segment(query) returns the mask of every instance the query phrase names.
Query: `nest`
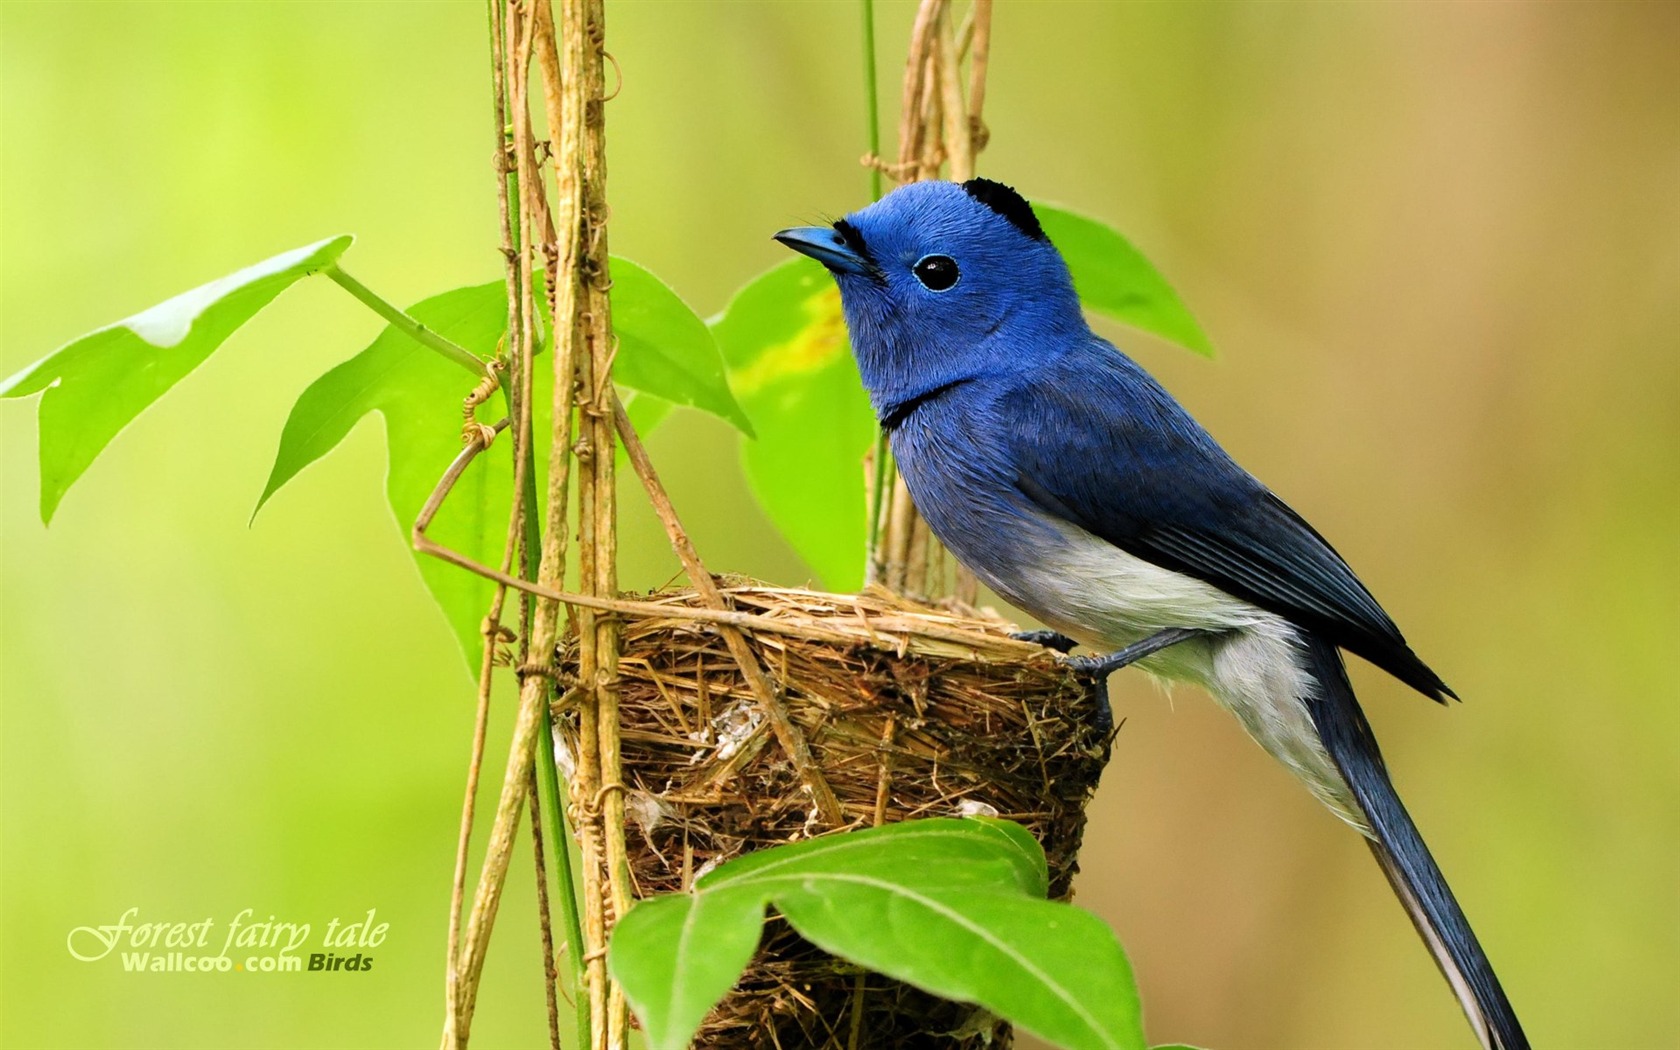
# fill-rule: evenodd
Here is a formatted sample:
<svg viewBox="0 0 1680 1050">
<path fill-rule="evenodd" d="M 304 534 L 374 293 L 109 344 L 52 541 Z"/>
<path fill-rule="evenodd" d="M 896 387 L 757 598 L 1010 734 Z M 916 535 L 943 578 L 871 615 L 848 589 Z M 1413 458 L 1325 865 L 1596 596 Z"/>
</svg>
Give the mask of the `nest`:
<svg viewBox="0 0 1680 1050">
<path fill-rule="evenodd" d="M 1088 801 L 1109 754 L 1111 735 L 1103 726 L 1090 680 L 1071 672 L 1041 647 L 1009 638 L 1010 625 L 994 617 L 919 605 L 882 593 L 838 595 L 754 586 L 731 586 L 723 592 L 734 609 L 777 620 L 777 630 L 751 630 L 747 637 L 854 828 L 931 816 L 993 814 L 1027 826 L 1047 852 L 1052 897 L 1069 896 Z M 711 624 L 675 615 L 634 620 L 624 624 L 619 684 L 630 863 L 638 897 L 687 889 L 696 875 L 739 854 L 825 832 L 808 792 L 777 742 L 724 641 Z M 709 1015 L 694 1045 L 702 1048 L 887 1047 L 1008 1047 L 1009 1026 L 970 1005 L 949 1002 L 819 952 L 773 914 L 754 960 L 730 996 Z M 653 594 L 651 602 L 692 608 L 700 604 L 690 590 Z M 576 669 L 575 639 L 562 650 L 563 666 Z M 852 1044 L 853 1010 L 861 1010 L 860 1037 Z M 575 725 L 562 710 L 556 714 L 564 735 Z"/>
</svg>

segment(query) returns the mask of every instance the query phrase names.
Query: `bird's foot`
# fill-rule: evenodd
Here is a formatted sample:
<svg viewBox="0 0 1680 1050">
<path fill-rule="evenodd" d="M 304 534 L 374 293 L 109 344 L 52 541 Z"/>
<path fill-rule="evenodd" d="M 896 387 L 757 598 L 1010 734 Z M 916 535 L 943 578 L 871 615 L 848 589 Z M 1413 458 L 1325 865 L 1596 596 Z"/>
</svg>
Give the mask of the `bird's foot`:
<svg viewBox="0 0 1680 1050">
<path fill-rule="evenodd" d="M 1073 638 L 1053 630 L 1034 630 L 1011 633 L 1012 638 L 1041 645 L 1063 654 L 1063 663 L 1076 673 L 1091 678 L 1090 696 L 1097 713 L 1095 721 L 1100 732 L 1106 735 L 1113 727 L 1113 716 L 1106 685 L 1107 677 L 1114 672 L 1166 648 L 1204 633 L 1200 630 L 1185 628 L 1169 628 L 1109 654 L 1082 656 L 1065 655 L 1079 644 Z"/>
<path fill-rule="evenodd" d="M 1076 640 L 1058 631 L 1046 629 L 1011 632 L 1010 637 L 1017 640 L 1040 645 L 1065 655 L 1079 644 Z"/>
<path fill-rule="evenodd" d="M 1113 728 L 1113 714 L 1107 691 L 1107 678 L 1113 672 L 1164 649 L 1203 633 L 1199 630 L 1171 627 L 1109 654 L 1086 656 L 1064 656 L 1063 663 L 1078 674 L 1089 677 L 1091 698 L 1096 711 L 1096 726 L 1102 734 L 1107 735 Z"/>
<path fill-rule="evenodd" d="M 1088 699 L 1094 711 L 1094 716 L 1091 721 L 1099 736 L 1105 740 L 1114 729 L 1114 718 L 1112 706 L 1109 697 L 1106 679 L 1100 677 L 1089 680 Z"/>
<path fill-rule="evenodd" d="M 1064 663 L 1078 673 L 1091 676 L 1101 680 L 1116 671 L 1168 647 L 1204 633 L 1200 630 L 1185 628 L 1169 628 L 1109 654 L 1088 656 L 1071 656 L 1065 658 Z"/>
</svg>

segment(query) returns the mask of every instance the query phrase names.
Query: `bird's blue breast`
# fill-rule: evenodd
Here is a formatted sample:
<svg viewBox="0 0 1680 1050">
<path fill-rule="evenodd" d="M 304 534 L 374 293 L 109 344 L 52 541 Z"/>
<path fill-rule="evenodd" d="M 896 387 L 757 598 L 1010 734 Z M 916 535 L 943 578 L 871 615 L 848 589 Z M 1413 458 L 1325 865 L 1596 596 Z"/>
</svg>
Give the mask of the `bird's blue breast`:
<svg viewBox="0 0 1680 1050">
<path fill-rule="evenodd" d="M 929 527 L 956 556 L 994 590 L 1030 611 L 1033 603 L 1021 591 L 1019 580 L 1035 567 L 1032 553 L 1058 541 L 1054 521 L 1020 491 L 1007 451 L 1009 436 L 997 409 L 997 399 L 1006 386 L 994 376 L 969 377 L 919 402 L 891 427 L 889 438 L 897 466 Z"/>
</svg>

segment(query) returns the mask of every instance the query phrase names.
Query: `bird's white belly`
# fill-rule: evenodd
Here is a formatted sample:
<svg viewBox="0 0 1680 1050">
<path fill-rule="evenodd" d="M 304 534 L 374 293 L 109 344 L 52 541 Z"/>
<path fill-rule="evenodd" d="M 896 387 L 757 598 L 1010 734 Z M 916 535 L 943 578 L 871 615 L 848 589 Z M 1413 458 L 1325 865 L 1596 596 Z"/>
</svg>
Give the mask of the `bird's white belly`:
<svg viewBox="0 0 1680 1050">
<path fill-rule="evenodd" d="M 1138 666 L 1160 678 L 1198 683 L 1236 716 L 1254 740 L 1303 780 L 1321 801 L 1363 832 L 1367 828 L 1346 784 L 1322 744 L 1303 698 L 1313 695 L 1317 685 L 1303 666 L 1296 629 L 1285 619 L 1194 578 L 1142 560 L 1075 526 L 1060 521 L 1051 526 L 1059 536 L 1034 552 L 1033 565 L 987 581 L 1005 597 L 1062 633 L 1105 653 L 1173 627 L 1192 628 L 1214 633 L 1175 645 L 1139 662 Z"/>
</svg>

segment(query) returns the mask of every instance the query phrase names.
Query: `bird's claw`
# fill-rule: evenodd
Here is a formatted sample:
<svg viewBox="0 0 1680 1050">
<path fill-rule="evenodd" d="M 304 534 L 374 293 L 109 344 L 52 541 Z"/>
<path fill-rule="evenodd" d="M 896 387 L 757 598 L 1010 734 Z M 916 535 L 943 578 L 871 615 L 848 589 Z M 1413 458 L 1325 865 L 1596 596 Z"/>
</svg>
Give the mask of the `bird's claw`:
<svg viewBox="0 0 1680 1050">
<path fill-rule="evenodd" d="M 1107 692 L 1107 678 L 1113 672 L 1166 648 L 1201 634 L 1198 630 L 1183 628 L 1171 628 L 1157 633 L 1114 652 L 1100 655 L 1064 656 L 1061 662 L 1075 673 L 1089 678 L 1092 701 L 1097 711 L 1096 726 L 1105 736 L 1113 728 L 1113 715 Z"/>
<path fill-rule="evenodd" d="M 1079 644 L 1076 640 L 1058 631 L 1047 629 L 1037 629 L 1010 633 L 1010 637 L 1016 640 L 1043 646 L 1065 655 Z"/>
<path fill-rule="evenodd" d="M 1072 656 L 1066 654 L 1079 643 L 1058 631 L 1041 629 L 1011 633 L 1012 638 L 1041 645 L 1063 654 L 1062 663 L 1076 674 L 1090 678 L 1091 699 L 1097 711 L 1096 725 L 1102 733 L 1107 734 L 1113 727 L 1112 709 L 1107 696 L 1106 680 L 1110 674 L 1168 647 L 1204 633 L 1198 630 L 1186 628 L 1168 628 L 1109 654 Z"/>
<path fill-rule="evenodd" d="M 1184 628 L 1169 628 L 1108 654 L 1089 656 L 1066 656 L 1063 661 L 1066 666 L 1078 673 L 1102 679 L 1118 670 L 1166 648 L 1204 633 L 1196 629 Z"/>
</svg>

